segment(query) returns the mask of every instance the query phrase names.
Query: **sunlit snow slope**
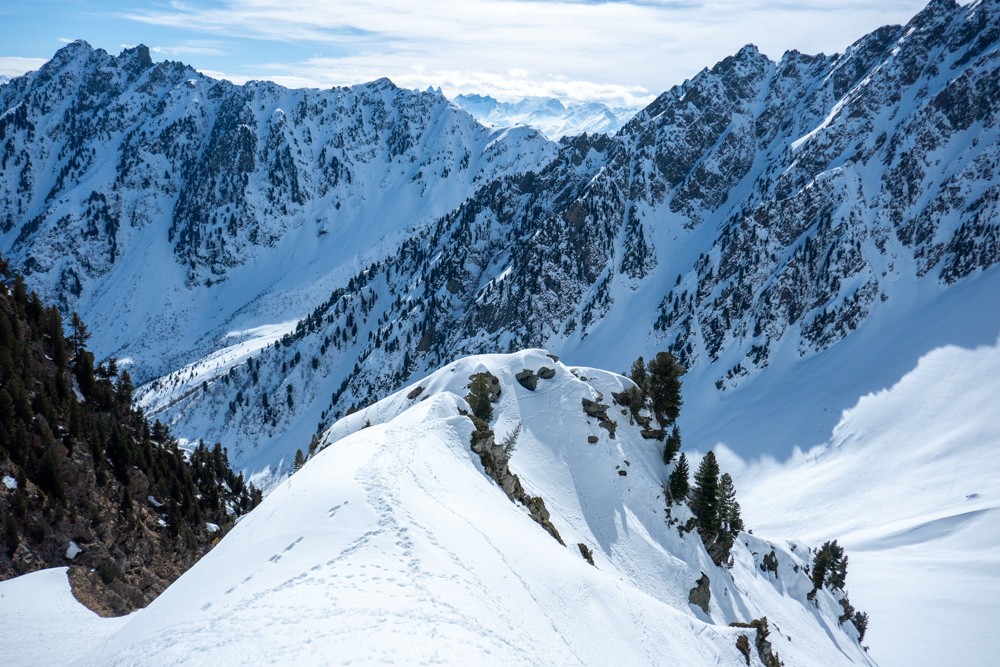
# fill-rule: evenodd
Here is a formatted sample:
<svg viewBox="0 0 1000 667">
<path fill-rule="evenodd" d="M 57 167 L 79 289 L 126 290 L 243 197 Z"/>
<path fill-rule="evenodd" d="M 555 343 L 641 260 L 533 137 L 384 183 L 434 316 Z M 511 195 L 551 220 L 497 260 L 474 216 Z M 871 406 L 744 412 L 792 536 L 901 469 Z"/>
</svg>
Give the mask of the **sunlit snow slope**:
<svg viewBox="0 0 1000 667">
<path fill-rule="evenodd" d="M 869 664 L 850 626 L 836 622 L 840 607 L 829 593 L 821 590 L 816 605 L 806 600 L 808 578 L 792 569 L 807 553 L 804 546 L 785 542 L 772 546 L 744 532 L 735 548 L 732 571 L 713 566 L 697 536 L 682 537 L 665 520 L 659 442 L 641 439 L 638 429 L 612 407 L 618 426 L 614 440 L 582 411 L 582 401 L 622 389 L 628 380 L 602 371 L 568 368 L 536 350 L 510 355 L 466 358 L 334 425 L 325 437 L 325 448 L 275 490 L 211 552 L 148 607 L 81 661 L 96 664 L 198 662 L 428 662 L 518 664 L 747 664 L 735 645 L 738 636 L 754 632 L 728 623 L 767 616 L 775 652 L 789 665 Z M 485 474 L 470 447 L 472 421 L 461 414 L 470 374 L 487 369 L 498 377 L 502 390 L 491 424 L 500 439 L 519 423 L 523 427 L 510 463 L 529 493 L 543 498 L 566 547 L 548 535 Z M 710 578 L 712 595 L 708 614 L 688 604 L 688 593 L 704 572 Z M 518 370 L 551 367 L 556 375 L 529 392 L 514 380 Z M 773 547 L 780 561 L 778 577 L 761 571 L 759 561 Z M 581 558 L 578 542 L 594 551 L 594 567 Z"/>
<path fill-rule="evenodd" d="M 71 663 L 83 652 L 95 646 L 105 637 L 126 623 L 126 618 L 102 618 L 80 604 L 73 598 L 67 577 L 67 567 L 37 571 L 0 583 L 0 627 L 4 628 L 0 641 L 0 663 L 7 665 L 54 665 Z"/>
<path fill-rule="evenodd" d="M 761 534 L 799 537 L 814 543 L 837 537 L 850 555 L 848 582 L 852 602 L 872 615 L 867 641 L 874 657 L 881 665 L 995 665 L 996 620 L 1000 617 L 1000 475 L 1000 407 L 997 400 L 1000 374 L 1000 344 L 972 348 L 942 347 L 927 355 L 893 387 L 864 397 L 844 414 L 826 443 L 783 463 L 763 460 L 741 468 L 739 459 L 723 457 L 723 466 L 733 470 L 748 522 Z"/>
</svg>

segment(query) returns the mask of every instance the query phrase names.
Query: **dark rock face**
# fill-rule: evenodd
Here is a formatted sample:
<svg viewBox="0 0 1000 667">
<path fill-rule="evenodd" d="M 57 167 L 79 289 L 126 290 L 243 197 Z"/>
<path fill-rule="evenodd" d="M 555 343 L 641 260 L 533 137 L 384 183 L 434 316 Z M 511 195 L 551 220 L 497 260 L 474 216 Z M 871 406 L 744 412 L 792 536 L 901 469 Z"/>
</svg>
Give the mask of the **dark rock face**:
<svg viewBox="0 0 1000 667">
<path fill-rule="evenodd" d="M 703 573 L 689 593 L 689 603 L 699 607 L 707 614 L 709 613 L 709 606 L 711 598 L 710 581 L 709 577 Z"/>
<path fill-rule="evenodd" d="M 758 619 L 754 619 L 748 623 L 730 623 L 732 627 L 752 628 L 756 630 L 754 643 L 760 660 L 765 667 L 780 667 L 784 664 L 773 650 L 771 642 L 767 638 L 769 634 L 768 622 L 766 616 Z M 749 640 L 742 634 L 737 641 L 737 646 L 747 659 L 747 664 L 750 664 Z"/>
<path fill-rule="evenodd" d="M 537 386 L 539 376 L 534 372 L 528 369 L 524 369 L 516 374 L 515 378 L 519 384 L 530 391 L 534 391 Z"/>
<path fill-rule="evenodd" d="M 615 438 L 615 432 L 617 427 L 617 423 L 610 419 L 607 413 L 608 406 L 606 404 L 584 398 L 582 400 L 583 411 L 589 416 L 597 419 L 600 426 L 608 431 L 611 438 Z"/>
<path fill-rule="evenodd" d="M 751 650 L 749 640 L 746 635 L 738 635 L 736 642 L 736 647 L 744 657 L 745 660 L 748 667 L 751 663 Z"/>
</svg>

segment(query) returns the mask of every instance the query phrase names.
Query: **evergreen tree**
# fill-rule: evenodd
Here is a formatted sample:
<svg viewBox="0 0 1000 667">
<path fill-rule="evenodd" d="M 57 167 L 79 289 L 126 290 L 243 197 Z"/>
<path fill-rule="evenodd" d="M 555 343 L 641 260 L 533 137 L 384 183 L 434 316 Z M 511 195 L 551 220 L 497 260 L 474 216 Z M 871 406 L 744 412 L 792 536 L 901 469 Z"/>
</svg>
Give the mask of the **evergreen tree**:
<svg viewBox="0 0 1000 667">
<path fill-rule="evenodd" d="M 676 422 L 682 403 L 680 378 L 684 371 L 683 367 L 678 363 L 673 355 L 667 352 L 659 352 L 654 359 L 648 363 L 648 388 L 647 392 L 651 400 L 653 412 L 661 425 L 666 426 Z"/>
<path fill-rule="evenodd" d="M 848 559 L 843 548 L 834 540 L 825 542 L 814 554 L 811 576 L 814 592 L 825 585 L 834 588 L 844 590 L 846 583 L 846 579 Z"/>
<path fill-rule="evenodd" d="M 4 518 L 4 525 L 3 530 L 4 540 L 7 550 L 7 556 L 12 557 L 16 551 L 20 541 L 18 531 L 17 521 L 11 513 L 5 511 Z"/>
<path fill-rule="evenodd" d="M 665 443 L 663 454 L 663 461 L 665 465 L 669 465 L 677 454 L 681 447 L 681 438 L 679 428 L 675 424 Z"/>
<path fill-rule="evenodd" d="M 305 458 L 303 453 L 301 449 L 297 449 L 294 460 L 294 470 L 297 471 L 302 468 L 305 462 Z"/>
<path fill-rule="evenodd" d="M 869 618 L 867 612 L 855 611 L 851 619 L 858 631 L 859 635 L 859 642 L 863 641 L 865 635 L 869 624 Z"/>
<path fill-rule="evenodd" d="M 721 526 L 722 516 L 720 498 L 719 468 L 714 452 L 709 451 L 702 460 L 694 476 L 695 485 L 692 490 L 691 508 L 697 519 L 702 533 L 713 535 L 717 534 Z"/>
<path fill-rule="evenodd" d="M 75 354 L 78 354 L 85 349 L 87 340 L 91 337 L 89 331 L 78 312 L 74 311 L 71 317 L 72 336 L 70 340 Z"/>
<path fill-rule="evenodd" d="M 489 383 L 485 374 L 476 374 L 469 387 L 470 389 L 466 399 L 472 409 L 475 416 L 488 423 L 492 420 L 493 412 L 491 400 L 491 395 Z"/>
<path fill-rule="evenodd" d="M 685 454 L 682 452 L 674 469 L 670 474 L 668 480 L 668 486 L 672 502 L 677 503 L 684 502 L 687 498 L 690 490 L 689 483 L 689 466 Z"/>
<path fill-rule="evenodd" d="M 59 463 L 53 450 L 49 450 L 42 458 L 36 477 L 37 484 L 48 494 L 61 502 L 65 502 L 65 492 L 60 469 Z"/>
<path fill-rule="evenodd" d="M 644 358 L 641 356 L 636 359 L 631 368 L 630 378 L 637 386 L 642 393 L 645 394 L 648 377 L 645 364 Z"/>
<path fill-rule="evenodd" d="M 734 537 L 743 529 L 744 525 L 741 516 L 740 506 L 736 499 L 736 495 L 733 481 L 729 473 L 723 473 L 720 479 L 719 492 L 719 497 L 722 515 L 722 530 L 729 531 Z"/>
</svg>

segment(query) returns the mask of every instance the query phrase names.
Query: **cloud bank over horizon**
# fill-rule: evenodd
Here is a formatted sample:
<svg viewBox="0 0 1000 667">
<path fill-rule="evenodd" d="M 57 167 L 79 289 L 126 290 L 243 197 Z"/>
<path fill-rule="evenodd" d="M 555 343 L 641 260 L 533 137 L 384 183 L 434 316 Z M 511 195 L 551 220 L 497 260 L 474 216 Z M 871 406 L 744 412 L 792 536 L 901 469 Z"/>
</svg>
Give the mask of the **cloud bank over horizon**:
<svg viewBox="0 0 1000 667">
<path fill-rule="evenodd" d="M 54 0 L 52 13 L 41 19 L 35 6 L 21 0 L 0 12 L 13 28 L 4 53 L 0 53 L 0 75 L 13 76 L 38 67 L 64 41 L 77 37 L 114 53 L 128 44 L 147 43 L 156 59 L 181 60 L 206 73 L 239 82 L 265 78 L 290 87 L 323 87 L 360 83 L 386 76 L 404 88 L 440 87 L 447 96 L 480 92 L 504 101 L 544 95 L 570 102 L 599 101 L 612 106 L 637 107 L 751 42 L 774 60 L 787 50 L 835 53 L 878 26 L 906 21 L 923 7 L 926 0 L 889 0 L 876 4 L 851 0 L 638 0 L 628 1 L 454 0 L 420 3 L 404 0 L 345 0 L 334 5 L 316 0 L 137 1 L 126 9 L 84 8 L 72 0 Z"/>
</svg>

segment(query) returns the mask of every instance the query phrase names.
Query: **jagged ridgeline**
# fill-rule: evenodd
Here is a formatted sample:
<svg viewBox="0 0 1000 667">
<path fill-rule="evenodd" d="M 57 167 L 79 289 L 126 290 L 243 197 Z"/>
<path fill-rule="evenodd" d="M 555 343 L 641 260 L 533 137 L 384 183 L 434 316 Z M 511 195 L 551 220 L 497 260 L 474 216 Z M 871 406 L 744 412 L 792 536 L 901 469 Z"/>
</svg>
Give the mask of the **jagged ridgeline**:
<svg viewBox="0 0 1000 667">
<path fill-rule="evenodd" d="M 141 47 L 114 57 L 79 42 L 67 46 L 35 74 L 14 79 L 0 90 L 0 247 L 45 299 L 112 325 L 91 341 L 97 356 L 128 356 L 143 406 L 185 436 L 231 442 L 233 459 L 257 471 L 286 460 L 337 417 L 460 355 L 538 346 L 612 368 L 650 347 L 669 348 L 692 373 L 688 388 L 705 396 L 746 386 L 770 368 L 822 353 L 861 328 L 876 329 L 924 309 L 933 296 L 994 269 L 997 254 L 997 4 L 935 1 L 906 25 L 881 28 L 834 56 L 787 53 L 774 62 L 750 46 L 659 96 L 614 136 L 579 136 L 556 145 L 528 131 L 492 133 L 437 95 L 400 90 L 384 80 L 346 89 L 294 92 L 261 81 L 240 87 L 210 79 L 178 63 L 154 63 Z M 287 339 L 247 361 L 191 367 L 231 341 L 228 334 L 302 318 L 302 326 Z"/>
<path fill-rule="evenodd" d="M 838 56 L 787 54 L 774 62 L 750 46 L 666 92 L 613 136 L 583 136 L 564 141 L 552 161 L 520 162 L 522 171 L 479 180 L 454 210 L 417 230 L 397 246 L 331 283 L 293 332 L 250 360 L 219 371 L 179 368 L 140 389 L 142 404 L 183 431 L 241 444 L 232 455 L 256 470 L 284 461 L 342 415 L 461 355 L 540 347 L 599 366 L 615 367 L 648 348 L 669 349 L 690 372 L 689 395 L 704 409 L 776 369 L 824 354 L 862 328 L 893 343 L 886 329 L 930 312 L 937 296 L 952 289 L 987 289 L 975 274 L 996 273 L 998 180 L 996 47 L 1000 21 L 997 3 L 957 4 L 936 0 L 905 26 L 890 26 L 867 35 Z M 807 381 L 854 395 L 853 379 L 816 374 Z M 796 444 L 786 434 L 780 448 Z"/>
<path fill-rule="evenodd" d="M 127 370 L 119 369 L 114 359 L 94 367 L 94 355 L 87 350 L 88 328 L 77 315 L 73 317 L 70 336 L 66 338 L 60 313 L 28 291 L 20 275 L 9 276 L 6 263 L 0 260 L 0 329 L 0 580 L 48 567 L 68 566 L 76 597 L 101 614 L 121 614 L 146 605 L 199 558 L 235 523 L 236 518 L 260 503 L 260 493 L 229 468 L 226 451 L 217 443 L 212 449 L 201 443 L 191 452 L 182 451 L 168 429 L 158 422 L 151 425 L 132 404 L 132 383 Z"/>
</svg>

